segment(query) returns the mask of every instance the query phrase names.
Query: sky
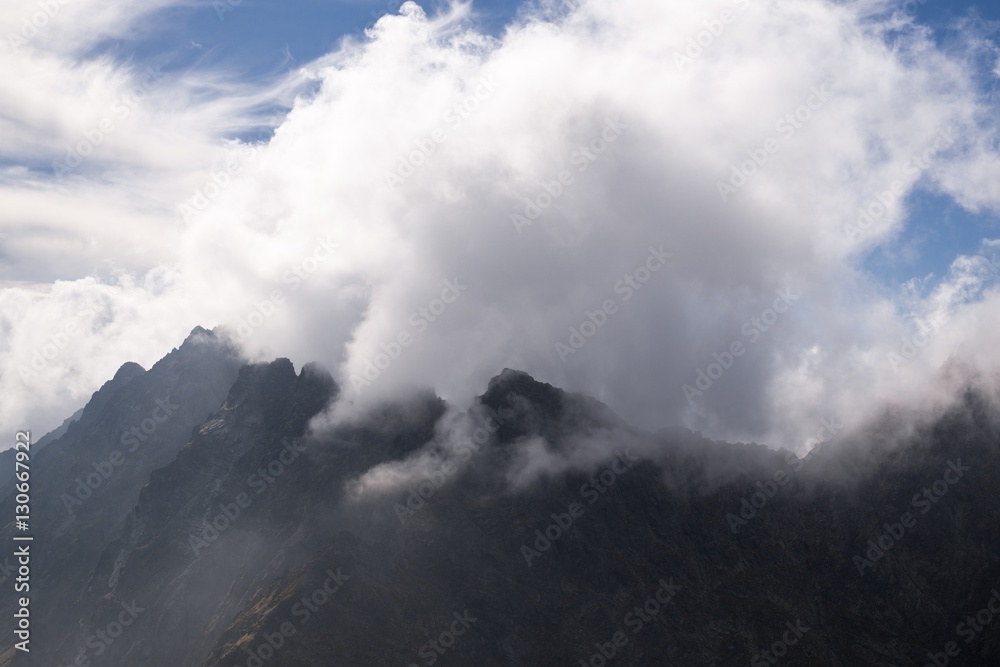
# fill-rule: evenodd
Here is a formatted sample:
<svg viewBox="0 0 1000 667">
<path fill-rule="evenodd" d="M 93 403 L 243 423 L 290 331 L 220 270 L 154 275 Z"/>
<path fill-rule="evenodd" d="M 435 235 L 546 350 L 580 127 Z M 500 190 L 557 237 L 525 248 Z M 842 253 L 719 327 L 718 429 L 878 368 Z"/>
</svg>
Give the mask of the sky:
<svg viewBox="0 0 1000 667">
<path fill-rule="evenodd" d="M 46 432 L 75 410 L 127 360 L 150 366 L 198 326 L 227 328 L 251 360 L 283 357 L 329 367 L 354 405 L 386 400 L 414 386 L 430 386 L 446 399 L 464 404 L 506 366 L 599 399 L 643 429 L 682 424 L 714 437 L 803 449 L 825 423 L 860 424 L 885 406 L 938 400 L 957 361 L 995 378 L 1000 361 L 995 339 L 1000 321 L 1000 138 L 997 133 L 1000 11 L 995 3 L 867 0 L 599 0 L 448 3 L 237 0 L 8 0 L 0 12 L 0 430 Z"/>
</svg>

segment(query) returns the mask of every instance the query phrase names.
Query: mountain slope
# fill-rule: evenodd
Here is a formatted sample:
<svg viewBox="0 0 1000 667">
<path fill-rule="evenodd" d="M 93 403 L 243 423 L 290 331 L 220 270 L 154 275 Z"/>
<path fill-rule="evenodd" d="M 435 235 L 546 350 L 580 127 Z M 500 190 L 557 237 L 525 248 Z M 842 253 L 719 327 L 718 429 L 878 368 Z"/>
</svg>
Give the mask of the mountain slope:
<svg viewBox="0 0 1000 667">
<path fill-rule="evenodd" d="M 937 418 L 893 412 L 864 432 L 842 435 L 806 459 L 762 446 L 713 442 L 681 428 L 650 434 L 631 428 L 595 399 L 561 390 L 507 369 L 462 413 L 425 390 L 337 421 L 316 419 L 339 393 L 328 373 L 310 364 L 297 374 L 288 359 L 239 368 L 223 346 L 203 350 L 231 373 L 230 387 L 189 433 L 153 467 L 121 470 L 121 493 L 93 496 L 88 531 L 45 523 L 46 538 L 77 559 L 39 580 L 39 590 L 71 592 L 58 612 L 41 607 L 50 627 L 39 655 L 7 657 L 5 664 L 203 665 L 221 666 L 622 664 L 872 666 L 922 665 L 944 650 L 960 651 L 950 664 L 988 665 L 1000 657 L 1000 624 L 967 625 L 1000 585 L 1000 529 L 991 513 L 1000 485 L 1000 425 L 995 400 L 972 388 Z M 174 377 L 179 391 L 198 376 L 157 370 L 160 364 L 103 397 L 45 451 L 103 451 L 93 440 L 105 425 L 134 422 L 136 395 L 155 405 L 135 384 L 157 373 Z M 123 617 L 129 621 L 114 638 L 104 633 Z M 39 476 L 64 471 L 47 462 Z M 115 520 L 97 531 L 96 516 Z"/>
<path fill-rule="evenodd" d="M 119 534 L 150 473 L 172 460 L 190 438 L 191 430 L 220 405 L 241 363 L 234 348 L 216 335 L 198 327 L 184 343 L 147 371 L 132 363 L 125 364 L 91 399 L 76 422 L 70 423 L 65 433 L 32 456 L 32 533 L 35 537 L 32 562 L 33 610 L 37 664 L 51 664 L 49 655 L 66 640 L 67 629 L 77 621 L 79 597 L 105 546 Z M 13 493 L 6 494 L 3 503 L 4 517 L 13 517 Z M 5 595 L 2 600 L 4 614 L 11 610 L 15 599 Z M 1 534 L 9 542 L 13 526 L 6 524 Z M 9 648 L 0 661 L 12 659 Z"/>
</svg>

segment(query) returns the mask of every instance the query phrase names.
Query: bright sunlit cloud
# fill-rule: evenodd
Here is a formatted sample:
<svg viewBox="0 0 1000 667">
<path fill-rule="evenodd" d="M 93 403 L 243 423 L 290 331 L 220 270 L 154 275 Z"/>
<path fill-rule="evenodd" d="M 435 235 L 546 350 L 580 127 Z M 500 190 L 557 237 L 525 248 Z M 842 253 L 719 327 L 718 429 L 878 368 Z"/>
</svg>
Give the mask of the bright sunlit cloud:
<svg viewBox="0 0 1000 667">
<path fill-rule="evenodd" d="M 1000 360 L 992 341 L 1000 323 L 1000 229 L 986 229 L 978 243 L 949 259 L 947 271 L 898 286 L 863 268 L 873 249 L 903 250 L 914 192 L 933 192 L 990 217 L 1000 212 L 997 109 L 979 72 L 996 60 L 987 34 L 975 49 L 942 45 L 900 5 L 888 2 L 587 0 L 532 4 L 498 36 L 479 29 L 472 5 L 455 4 L 436 14 L 411 2 L 335 50 L 299 68 L 259 80 L 209 68 L 179 69 L 135 62 L 101 45 L 117 36 L 151 30 L 166 2 L 66 2 L 32 38 L 0 52 L 0 282 L 0 427 L 47 429 L 72 412 L 126 360 L 151 365 L 196 326 L 229 326 L 251 357 L 317 361 L 334 371 L 349 400 L 363 403 L 423 384 L 460 403 L 483 388 L 506 366 L 605 401 L 625 418 L 649 428 L 682 423 L 711 435 L 800 448 L 827 417 L 855 424 L 885 403 L 926 399 L 950 357 L 992 373 Z M 0 27 L 17 35 L 38 4 L 18 1 L 0 9 Z"/>
</svg>

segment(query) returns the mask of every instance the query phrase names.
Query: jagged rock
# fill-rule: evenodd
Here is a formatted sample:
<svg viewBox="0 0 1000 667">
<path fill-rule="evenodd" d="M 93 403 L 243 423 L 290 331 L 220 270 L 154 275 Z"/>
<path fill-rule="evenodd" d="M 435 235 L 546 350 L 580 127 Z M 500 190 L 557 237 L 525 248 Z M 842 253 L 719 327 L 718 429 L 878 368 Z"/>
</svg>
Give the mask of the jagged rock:
<svg viewBox="0 0 1000 667">
<path fill-rule="evenodd" d="M 231 350 L 207 332 L 196 330 L 185 344 L 144 374 L 131 368 L 96 394 L 77 423 L 39 455 L 36 470 L 40 506 L 38 590 L 54 592 L 37 600 L 38 655 L 0 654 L 0 664 L 67 664 L 84 655 L 94 664 L 158 666 L 481 665 L 706 665 L 873 666 L 921 665 L 955 640 L 963 664 L 992 665 L 1000 654 L 1000 618 L 965 639 L 959 624 L 985 607 L 1000 582 L 1000 529 L 991 512 L 1000 482 L 1000 425 L 994 400 L 971 388 L 945 415 L 929 421 L 895 411 L 866 431 L 843 435 L 807 461 L 758 445 L 718 443 L 679 428 L 651 434 L 631 428 L 600 403 L 506 368 L 464 414 L 425 391 L 313 431 L 309 427 L 339 393 L 331 376 L 314 364 L 296 373 L 288 359 L 240 366 Z M 159 426 L 131 465 L 122 465 L 69 524 L 59 521 L 59 492 L 154 408 L 164 390 L 186 398 L 173 426 Z M 99 635 L 130 610 L 136 614 L 113 642 Z"/>
</svg>

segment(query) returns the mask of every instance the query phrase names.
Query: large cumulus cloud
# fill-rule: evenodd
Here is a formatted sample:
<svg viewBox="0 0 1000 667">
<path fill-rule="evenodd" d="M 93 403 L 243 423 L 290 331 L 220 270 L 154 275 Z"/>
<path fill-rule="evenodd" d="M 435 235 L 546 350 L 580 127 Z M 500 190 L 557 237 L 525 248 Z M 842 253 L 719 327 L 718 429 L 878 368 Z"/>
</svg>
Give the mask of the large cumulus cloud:
<svg viewBox="0 0 1000 667">
<path fill-rule="evenodd" d="M 147 109 L 170 130 L 160 145 L 142 133 L 134 151 L 111 152 L 66 183 L 15 166 L 7 169 L 2 185 L 11 195 L 62 207 L 31 226 L 14 227 L 4 246 L 18 251 L 7 267 L 41 266 L 31 284 L 10 285 L 4 291 L 0 424 L 51 421 L 126 358 L 149 364 L 195 324 L 232 326 L 250 356 L 318 360 L 337 372 L 350 401 L 378 400 L 420 383 L 462 402 L 504 367 L 521 368 L 548 382 L 595 395 L 641 426 L 687 423 L 712 435 L 801 447 L 827 417 L 855 423 L 885 401 L 919 400 L 948 356 L 965 355 L 984 369 L 996 368 L 997 356 L 989 342 L 1000 312 L 990 240 L 924 290 L 891 291 L 859 268 L 865 252 L 893 244 L 907 223 L 907 194 L 929 188 L 978 211 L 1000 209 L 994 109 L 983 94 L 977 47 L 943 49 L 904 13 L 883 2 L 677 2 L 583 0 L 530 6 L 498 37 L 479 33 L 467 4 L 430 16 L 413 2 L 378 22 L 364 40 L 354 40 L 285 79 L 198 96 L 151 98 Z M 18 374 L 39 341 L 34 332 L 55 330 L 97 298 L 73 344 L 47 364 L 45 380 Z M 50 262 L 61 242 L 88 235 L 111 266 L 102 272 Z M 223 140 L 259 122 L 267 101 L 289 107 L 268 141 L 250 145 Z M 73 205 L 93 199 L 144 231 L 113 240 L 108 227 Z M 195 77 L 202 88 L 218 78 L 204 71 Z M 192 90 L 180 77 L 164 91 Z M 141 164 L 132 181 L 121 164 Z M 917 354 L 901 354 L 918 334 Z M 18 153 L 45 150 L 11 143 Z"/>
</svg>

